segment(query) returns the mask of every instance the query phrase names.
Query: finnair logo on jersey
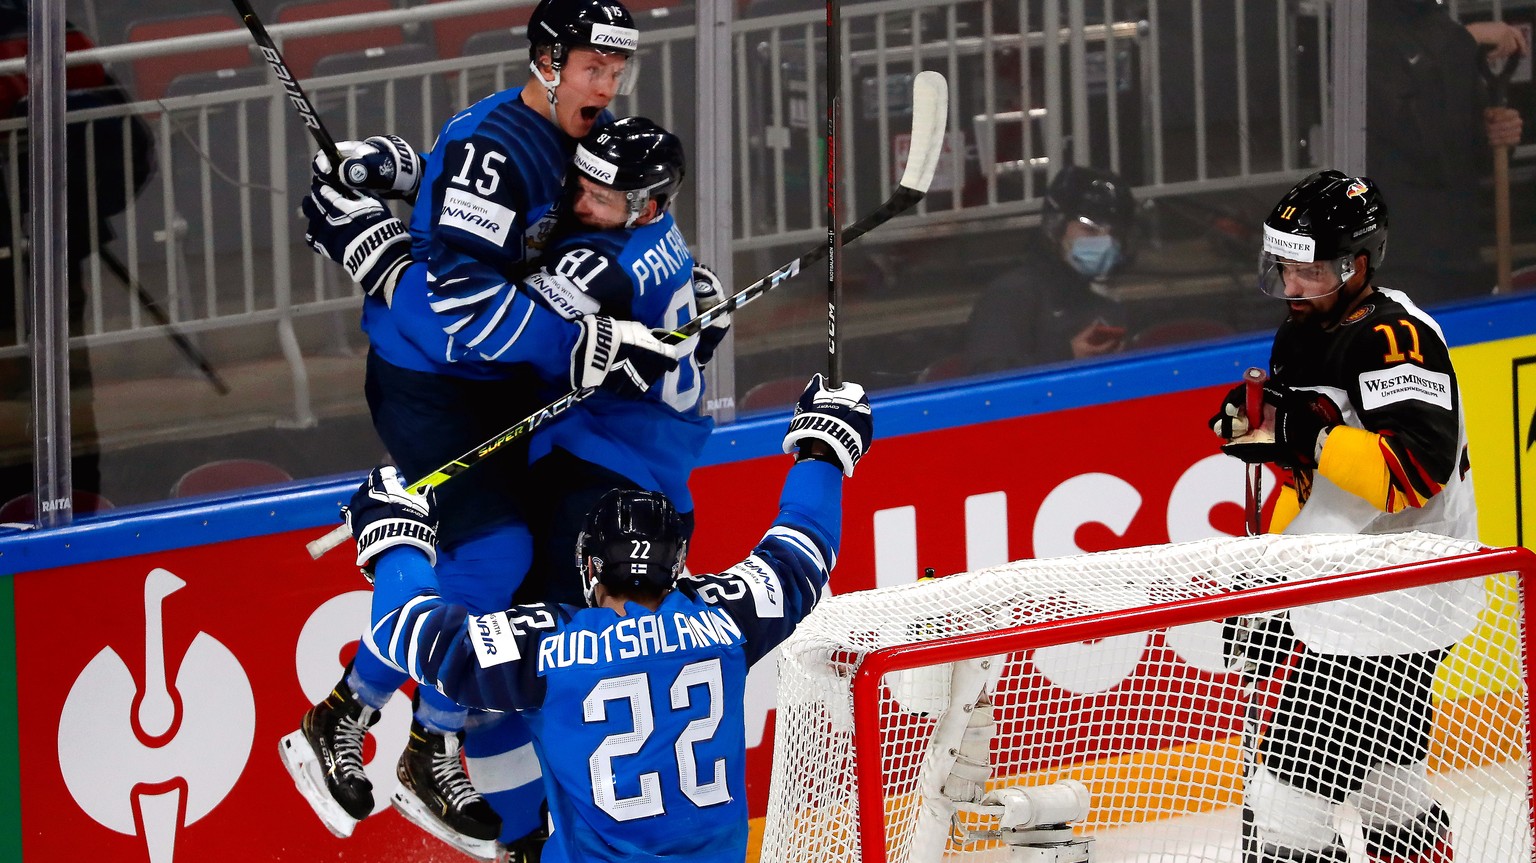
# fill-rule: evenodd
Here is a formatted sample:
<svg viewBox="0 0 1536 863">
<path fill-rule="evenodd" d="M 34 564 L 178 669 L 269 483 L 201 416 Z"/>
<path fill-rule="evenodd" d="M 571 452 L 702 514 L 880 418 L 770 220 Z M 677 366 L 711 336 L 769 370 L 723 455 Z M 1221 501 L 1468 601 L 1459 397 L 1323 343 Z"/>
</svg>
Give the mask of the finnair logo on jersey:
<svg viewBox="0 0 1536 863">
<path fill-rule="evenodd" d="M 466 621 L 479 665 L 484 669 L 520 659 L 520 654 L 508 616 L 506 612 L 499 612 L 488 615 L 468 615 Z"/>
<path fill-rule="evenodd" d="M 594 47 L 633 52 L 638 49 L 638 30 L 610 25 L 593 23 L 591 30 L 591 43 Z"/>
<path fill-rule="evenodd" d="M 754 555 L 720 574 L 736 578 L 746 585 L 752 596 L 756 612 L 760 618 L 782 618 L 784 613 L 782 585 L 778 576 L 762 559 Z"/>
<path fill-rule="evenodd" d="M 1277 230 L 1266 224 L 1263 229 L 1263 251 L 1291 261 L 1304 262 L 1314 262 L 1315 248 L 1315 239 Z"/>
<path fill-rule="evenodd" d="M 615 164 L 596 156 L 583 146 L 578 145 L 573 162 L 579 171 L 599 183 L 610 185 L 615 181 L 617 168 Z"/>
<path fill-rule="evenodd" d="M 477 236 L 499 246 L 505 246 L 516 216 L 514 211 L 481 197 L 455 189 L 448 189 L 439 216 L 439 226 L 456 228 Z"/>
<path fill-rule="evenodd" d="M 1372 371 L 1362 374 L 1359 378 L 1363 409 L 1368 411 L 1391 404 L 1409 400 L 1422 401 L 1448 410 L 1452 409 L 1451 382 L 1448 374 L 1426 370 L 1421 368 L 1397 366 L 1392 368 Z"/>
</svg>

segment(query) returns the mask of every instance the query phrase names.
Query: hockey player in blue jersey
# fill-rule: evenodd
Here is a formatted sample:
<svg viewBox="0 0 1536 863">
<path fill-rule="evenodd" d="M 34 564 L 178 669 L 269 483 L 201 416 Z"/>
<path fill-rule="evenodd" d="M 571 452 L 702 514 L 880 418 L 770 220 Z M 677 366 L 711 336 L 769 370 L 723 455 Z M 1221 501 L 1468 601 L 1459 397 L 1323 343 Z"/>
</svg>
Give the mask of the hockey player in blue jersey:
<svg viewBox="0 0 1536 863">
<path fill-rule="evenodd" d="M 544 381 L 530 364 L 487 370 L 425 353 L 405 338 L 388 300 L 424 296 L 429 278 L 435 279 L 436 297 L 464 316 L 479 310 L 475 303 L 526 272 L 526 233 L 556 202 L 576 140 L 605 118 L 603 109 L 622 85 L 638 37 L 630 14 L 614 0 L 542 0 L 530 20 L 530 86 L 494 95 L 451 118 L 424 167 L 412 242 L 426 260 L 412 265 L 397 221 L 377 199 L 322 188 L 305 201 L 313 247 L 342 264 L 365 287 L 364 327 L 371 340 L 365 389 L 376 431 L 403 473 L 415 478 L 425 474 L 514 424 L 544 404 Z M 402 785 L 392 801 L 407 817 L 468 853 L 490 860 L 499 840 L 513 840 L 538 828 L 539 813 L 520 807 L 493 812 L 459 767 L 461 737 L 478 781 L 495 792 L 524 783 L 505 756 L 507 743 L 476 730 L 465 736 L 466 711 L 434 691 L 417 691 L 410 741 L 397 766 Z M 346 837 L 375 808 L 371 785 L 363 770 L 363 740 L 393 692 L 408 678 L 362 649 L 329 696 L 306 713 L 301 728 L 283 739 L 281 753 L 300 790 L 333 833 Z M 438 567 L 445 594 L 475 608 L 504 608 L 532 556 L 531 541 L 514 490 L 527 486 L 527 457 L 511 448 L 443 488 L 443 558 Z M 552 322 L 537 329 L 549 343 L 539 356 L 569 362 L 567 386 L 599 386 L 619 367 L 648 383 L 676 365 L 676 353 L 639 324 L 597 315 L 570 322 L 541 307 L 530 312 Z M 361 163 L 344 161 L 340 171 L 350 181 Z M 400 165 L 416 164 L 396 150 Z"/>
<path fill-rule="evenodd" d="M 433 569 L 435 512 L 430 495 L 410 495 L 393 468 L 375 469 L 346 512 L 363 562 L 374 574 L 373 641 L 415 679 L 464 703 L 521 712 L 534 730 L 554 824 L 543 863 L 669 858 L 704 863 L 744 860 L 748 830 L 745 790 L 744 684 L 749 667 L 780 643 L 812 609 L 823 592 L 840 543 L 841 486 L 871 443 L 870 403 L 856 383 L 829 390 L 817 374 L 800 399 L 783 447 L 798 454 L 781 493 L 778 518 L 746 559 L 718 575 L 682 576 L 687 543 L 676 513 L 662 494 L 612 491 L 586 516 L 577 558 L 586 591 L 584 606 L 539 603 L 478 615 L 442 597 Z"/>
<path fill-rule="evenodd" d="M 542 306 L 571 321 L 595 314 L 636 321 L 655 330 L 674 330 L 697 313 L 693 258 L 669 210 L 687 171 L 681 140 L 644 117 L 628 117 L 594 131 L 577 144 L 567 203 L 581 230 L 557 233 L 545 253 L 543 266 L 518 287 L 508 286 L 492 299 L 495 321 L 471 347 L 441 334 L 427 349 L 456 356 L 459 362 L 491 367 L 539 360 L 539 323 L 529 323 L 526 306 Z M 638 488 L 665 493 L 683 517 L 686 534 L 691 534 L 693 504 L 687 482 L 714 422 L 698 411 L 703 389 L 700 365 L 714 349 L 724 329 L 712 325 L 694 341 L 681 344 L 678 368 L 647 387 L 636 385 L 631 398 L 608 389 L 598 391 L 557 421 L 537 429 L 530 444 L 531 487 L 538 490 L 538 505 L 526 508 L 536 547 L 534 565 L 517 595 L 521 601 L 580 602 L 583 590 L 568 565 L 580 523 L 597 499 L 613 488 Z M 567 389 L 563 379 L 545 391 L 549 402 Z M 554 381 L 562 365 L 548 362 L 545 377 Z"/>
</svg>

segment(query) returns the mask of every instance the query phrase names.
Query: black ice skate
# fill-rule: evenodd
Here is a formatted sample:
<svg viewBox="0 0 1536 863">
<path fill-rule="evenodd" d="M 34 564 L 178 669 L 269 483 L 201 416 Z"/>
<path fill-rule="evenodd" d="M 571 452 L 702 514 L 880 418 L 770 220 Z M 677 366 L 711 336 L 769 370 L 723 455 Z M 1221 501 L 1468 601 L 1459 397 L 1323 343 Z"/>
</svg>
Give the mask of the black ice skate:
<svg viewBox="0 0 1536 863">
<path fill-rule="evenodd" d="M 371 783 L 366 776 L 363 765 L 363 745 L 368 729 L 378 721 L 381 713 L 358 700 L 348 685 L 344 676 L 326 699 L 306 712 L 299 730 L 284 737 L 280 743 L 280 754 L 297 787 L 329 830 L 338 837 L 345 838 L 351 835 L 357 823 L 373 811 L 374 802 Z"/>
<path fill-rule="evenodd" d="M 392 796 L 392 804 L 405 817 L 429 833 L 469 855 L 488 861 L 496 859 L 501 820 L 467 777 L 461 756 L 462 733 L 438 735 L 413 720 L 408 744 L 399 761 L 397 771 L 400 787 Z"/>
</svg>

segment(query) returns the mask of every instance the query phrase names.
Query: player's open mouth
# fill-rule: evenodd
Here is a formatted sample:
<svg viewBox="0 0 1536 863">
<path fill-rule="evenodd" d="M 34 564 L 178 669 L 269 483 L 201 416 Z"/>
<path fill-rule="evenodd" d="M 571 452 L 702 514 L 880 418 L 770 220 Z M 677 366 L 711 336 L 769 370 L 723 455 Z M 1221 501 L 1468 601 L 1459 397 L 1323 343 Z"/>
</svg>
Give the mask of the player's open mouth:
<svg viewBox="0 0 1536 863">
<path fill-rule="evenodd" d="M 601 109 L 595 106 L 587 106 L 580 109 L 580 115 L 583 120 L 589 122 L 595 121 Z"/>
</svg>

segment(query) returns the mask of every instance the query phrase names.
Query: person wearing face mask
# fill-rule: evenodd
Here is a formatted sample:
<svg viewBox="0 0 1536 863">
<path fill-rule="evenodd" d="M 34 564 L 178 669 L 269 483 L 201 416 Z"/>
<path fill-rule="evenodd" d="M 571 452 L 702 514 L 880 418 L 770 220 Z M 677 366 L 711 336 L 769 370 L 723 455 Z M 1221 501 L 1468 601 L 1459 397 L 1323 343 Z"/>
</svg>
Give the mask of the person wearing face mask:
<svg viewBox="0 0 1536 863">
<path fill-rule="evenodd" d="M 966 328 L 965 348 L 967 370 L 974 374 L 1106 355 L 1123 349 L 1126 330 L 1121 305 L 1094 289 L 1123 268 L 1134 248 L 1135 204 L 1127 184 L 1115 174 L 1086 167 L 1069 165 L 1051 180 L 1042 205 L 1041 222 L 1036 241 L 1030 243 L 1019 266 L 991 282 L 977 300 Z"/>
</svg>

